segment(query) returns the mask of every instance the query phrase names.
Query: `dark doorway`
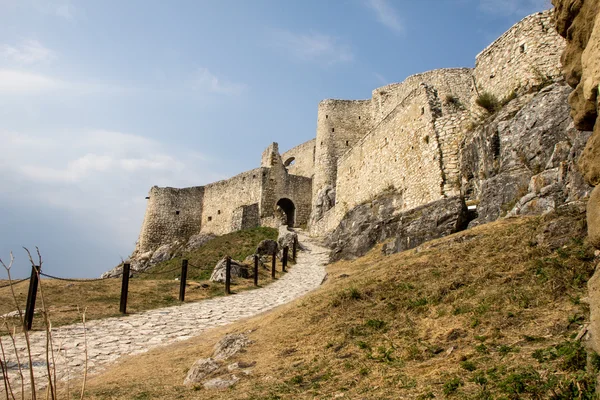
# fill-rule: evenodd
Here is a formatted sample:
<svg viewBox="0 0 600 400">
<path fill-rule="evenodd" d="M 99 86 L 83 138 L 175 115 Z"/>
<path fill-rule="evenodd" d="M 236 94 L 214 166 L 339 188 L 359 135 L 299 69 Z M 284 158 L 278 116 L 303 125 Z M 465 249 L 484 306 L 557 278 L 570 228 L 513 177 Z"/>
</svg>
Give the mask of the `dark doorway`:
<svg viewBox="0 0 600 400">
<path fill-rule="evenodd" d="M 291 200 L 286 198 L 281 198 L 277 203 L 277 208 L 281 210 L 285 214 L 285 218 L 282 218 L 282 222 L 286 224 L 290 227 L 294 227 L 295 217 L 295 205 Z"/>
</svg>

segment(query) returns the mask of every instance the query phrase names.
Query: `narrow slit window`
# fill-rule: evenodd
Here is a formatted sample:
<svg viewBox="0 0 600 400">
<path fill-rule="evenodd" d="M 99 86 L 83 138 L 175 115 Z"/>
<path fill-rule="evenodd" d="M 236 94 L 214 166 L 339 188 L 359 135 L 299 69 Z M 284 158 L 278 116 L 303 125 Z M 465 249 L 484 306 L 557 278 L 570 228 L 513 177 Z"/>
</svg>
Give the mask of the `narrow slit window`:
<svg viewBox="0 0 600 400">
<path fill-rule="evenodd" d="M 332 127 L 331 132 L 334 132 L 334 128 L 333 129 Z"/>
<path fill-rule="evenodd" d="M 346 146 L 349 146 L 349 141 L 344 142 L 346 143 Z"/>
<path fill-rule="evenodd" d="M 221 213 L 221 210 L 218 210 L 218 215 L 222 214 Z"/>
<path fill-rule="evenodd" d="M 208 219 L 209 222 L 212 221 L 212 216 L 209 216 Z"/>
</svg>

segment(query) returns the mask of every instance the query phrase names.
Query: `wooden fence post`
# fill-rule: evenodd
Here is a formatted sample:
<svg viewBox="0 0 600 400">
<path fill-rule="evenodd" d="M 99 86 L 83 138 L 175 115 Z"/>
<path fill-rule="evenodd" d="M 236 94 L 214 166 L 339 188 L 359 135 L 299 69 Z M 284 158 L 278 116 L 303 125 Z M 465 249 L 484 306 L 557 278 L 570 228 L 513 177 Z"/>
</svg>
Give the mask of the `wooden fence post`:
<svg viewBox="0 0 600 400">
<path fill-rule="evenodd" d="M 225 292 L 227 295 L 231 294 L 230 286 L 231 282 L 231 257 L 227 256 L 226 261 L 226 266 L 225 285 Z"/>
<path fill-rule="evenodd" d="M 183 261 L 182 259 L 182 267 L 180 279 L 180 285 L 179 300 L 180 302 L 184 302 L 185 297 L 185 293 L 187 276 L 188 264 L 188 260 L 184 259 Z"/>
<path fill-rule="evenodd" d="M 32 266 L 32 269 L 30 279 L 29 288 L 26 306 L 25 319 L 25 327 L 27 331 L 31 330 L 33 318 L 35 310 L 36 297 L 38 288 L 40 268 L 39 266 Z"/>
<path fill-rule="evenodd" d="M 292 258 L 294 261 L 294 262 L 298 261 L 296 260 L 297 254 L 297 237 L 294 237 L 293 245 L 292 250 Z"/>
<path fill-rule="evenodd" d="M 283 249 L 283 253 L 282 268 L 282 272 L 286 272 L 286 270 L 288 259 L 289 247 L 287 246 L 286 245 Z"/>
<path fill-rule="evenodd" d="M 258 270 L 259 258 L 258 254 L 255 254 L 254 257 L 254 286 L 258 286 Z"/>
<path fill-rule="evenodd" d="M 121 293 L 120 306 L 120 311 L 122 314 L 126 314 L 127 301 L 128 289 L 130 270 L 130 264 L 126 262 L 123 266 L 123 273 Z"/>
<path fill-rule="evenodd" d="M 275 278 L 276 270 L 276 262 L 277 252 L 277 248 L 273 251 L 272 258 L 272 264 L 271 275 L 273 279 Z"/>
</svg>

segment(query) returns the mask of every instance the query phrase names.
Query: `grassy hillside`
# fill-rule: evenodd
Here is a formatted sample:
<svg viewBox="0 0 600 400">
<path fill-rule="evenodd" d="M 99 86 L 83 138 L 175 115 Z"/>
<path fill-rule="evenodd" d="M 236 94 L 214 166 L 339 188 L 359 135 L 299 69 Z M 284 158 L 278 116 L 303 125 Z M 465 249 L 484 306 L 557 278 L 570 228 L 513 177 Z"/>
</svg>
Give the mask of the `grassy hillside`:
<svg viewBox="0 0 600 400">
<path fill-rule="evenodd" d="M 97 399 L 198 399 L 334 399 L 420 399 L 443 398 L 478 399 L 554 399 L 592 398 L 594 380 L 591 373 L 599 364 L 597 356 L 587 354 L 576 337 L 588 317 L 588 308 L 584 301 L 586 282 L 594 271 L 594 251 L 585 241 L 585 215 L 574 211 L 539 217 L 499 221 L 428 243 L 418 249 L 386 257 L 381 255 L 379 247 L 360 259 L 335 263 L 329 267 L 329 279 L 321 289 L 302 299 L 268 314 L 227 327 L 211 331 L 200 337 L 129 359 L 90 381 L 88 398 Z M 210 356 L 213 346 L 226 332 L 248 332 L 254 343 L 230 361 L 256 362 L 251 375 L 236 374 L 242 378 L 233 388 L 220 392 L 184 387 L 182 383 L 188 369 L 196 359 Z"/>
<path fill-rule="evenodd" d="M 188 258 L 190 264 L 188 276 L 188 285 L 186 291 L 186 302 L 191 302 L 225 294 L 223 284 L 208 282 L 212 269 L 223 256 L 229 254 L 235 259 L 242 259 L 254 252 L 258 244 L 264 239 L 272 239 L 277 237 L 277 230 L 269 228 L 257 228 L 231 233 L 214 239 L 190 253 L 184 253 L 174 259 L 158 265 L 146 274 L 140 275 L 130 279 L 127 312 L 135 313 L 151 309 L 180 304 L 178 300 L 180 282 L 174 280 L 180 273 L 181 259 Z M 86 316 L 87 320 L 104 318 L 119 315 L 119 308 L 121 284 L 121 278 L 84 282 L 72 282 L 49 279 L 42 279 L 42 288 L 53 326 L 58 326 L 81 321 L 81 312 L 87 308 Z M 9 287 L 0 288 L 0 315 L 16 310 Z M 24 308 L 28 290 L 28 282 L 23 282 L 14 287 L 19 304 Z M 233 279 L 232 290 L 237 291 L 253 288 L 253 280 Z M 271 282 L 270 273 L 260 271 L 259 285 Z M 34 330 L 43 330 L 43 318 L 36 315 L 33 326 Z M 7 322 L 11 325 L 18 325 L 17 318 L 9 318 Z M 38 291 L 37 308 L 42 306 Z M 179 270 L 169 273 L 160 273 L 174 268 Z M 0 334 L 6 334 L 5 329 L 0 329 Z M 52 271 L 52 266 L 46 266 L 47 270 Z M 1 287 L 8 281 L 0 281 Z"/>
<path fill-rule="evenodd" d="M 161 277 L 168 278 L 174 278 L 179 276 L 179 272 L 163 273 L 163 271 L 167 271 L 178 268 L 181 264 L 181 259 L 188 259 L 190 265 L 188 275 L 189 279 L 204 280 L 209 278 L 215 265 L 224 257 L 228 255 L 235 260 L 243 261 L 248 256 L 254 254 L 258 245 L 262 240 L 267 239 L 277 240 L 278 232 L 276 229 L 264 227 L 259 227 L 231 233 L 217 237 L 208 242 L 203 246 L 190 252 L 186 252 L 178 255 L 172 259 L 157 265 L 151 269 L 153 274 L 160 274 Z M 153 275 L 140 275 L 141 279 L 151 279 Z"/>
</svg>

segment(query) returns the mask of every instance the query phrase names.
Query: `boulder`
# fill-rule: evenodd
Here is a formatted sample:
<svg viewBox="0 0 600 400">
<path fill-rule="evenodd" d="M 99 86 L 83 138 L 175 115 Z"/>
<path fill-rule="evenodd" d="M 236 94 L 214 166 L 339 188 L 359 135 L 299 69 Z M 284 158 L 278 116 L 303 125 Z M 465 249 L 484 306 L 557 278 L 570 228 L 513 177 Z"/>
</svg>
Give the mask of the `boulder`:
<svg viewBox="0 0 600 400">
<path fill-rule="evenodd" d="M 228 388 L 232 386 L 239 381 L 239 378 L 234 375 L 226 375 L 224 376 L 215 378 L 204 382 L 203 387 L 208 390 L 222 390 Z"/>
<path fill-rule="evenodd" d="M 217 370 L 220 366 L 218 362 L 211 358 L 204 359 L 200 359 L 195 362 L 190 369 L 184 381 L 184 385 L 192 385 L 200 382 L 209 375 L 213 372 Z"/>
<path fill-rule="evenodd" d="M 256 250 L 256 254 L 258 254 L 262 256 L 265 255 L 271 256 L 275 251 L 276 252 L 278 248 L 278 244 L 277 241 L 269 239 L 264 239 L 266 240 L 261 241 L 258 246 Z"/>
<path fill-rule="evenodd" d="M 311 221 L 315 222 L 321 219 L 325 213 L 335 206 L 336 190 L 332 186 L 328 185 L 319 190 L 317 194 L 314 202 L 313 209 L 311 217 Z"/>
<path fill-rule="evenodd" d="M 377 243 L 392 239 L 391 243 L 385 245 L 385 253 L 389 254 L 415 247 L 426 241 L 456 232 L 464 228 L 467 223 L 468 210 L 463 200 L 459 196 L 437 201 L 405 212 L 397 212 L 396 204 L 402 204 L 402 193 L 393 193 L 384 195 L 372 201 L 358 206 L 347 213 L 338 226 L 326 239 L 325 244 L 332 249 L 331 260 L 348 259 L 363 256 Z"/>
<path fill-rule="evenodd" d="M 252 343 L 246 334 L 227 334 L 215 345 L 213 355 L 214 360 L 225 360 L 231 357 L 239 352 L 248 345 Z"/>
<path fill-rule="evenodd" d="M 153 254 L 149 262 L 150 265 L 152 266 L 165 261 L 169 260 L 171 256 L 171 244 L 165 244 L 161 246 L 160 246 Z"/>
<path fill-rule="evenodd" d="M 210 281 L 215 282 L 224 283 L 226 278 L 226 258 L 223 258 L 218 262 L 213 271 L 210 278 Z M 249 278 L 249 270 L 248 266 L 240 262 L 235 260 L 231 260 L 231 277 Z"/>
<path fill-rule="evenodd" d="M 297 243 L 298 237 L 297 233 L 290 231 L 287 225 L 283 225 L 279 227 L 279 232 L 277 242 L 280 250 L 282 251 L 285 246 L 289 246 L 290 252 L 295 242 Z"/>
</svg>

